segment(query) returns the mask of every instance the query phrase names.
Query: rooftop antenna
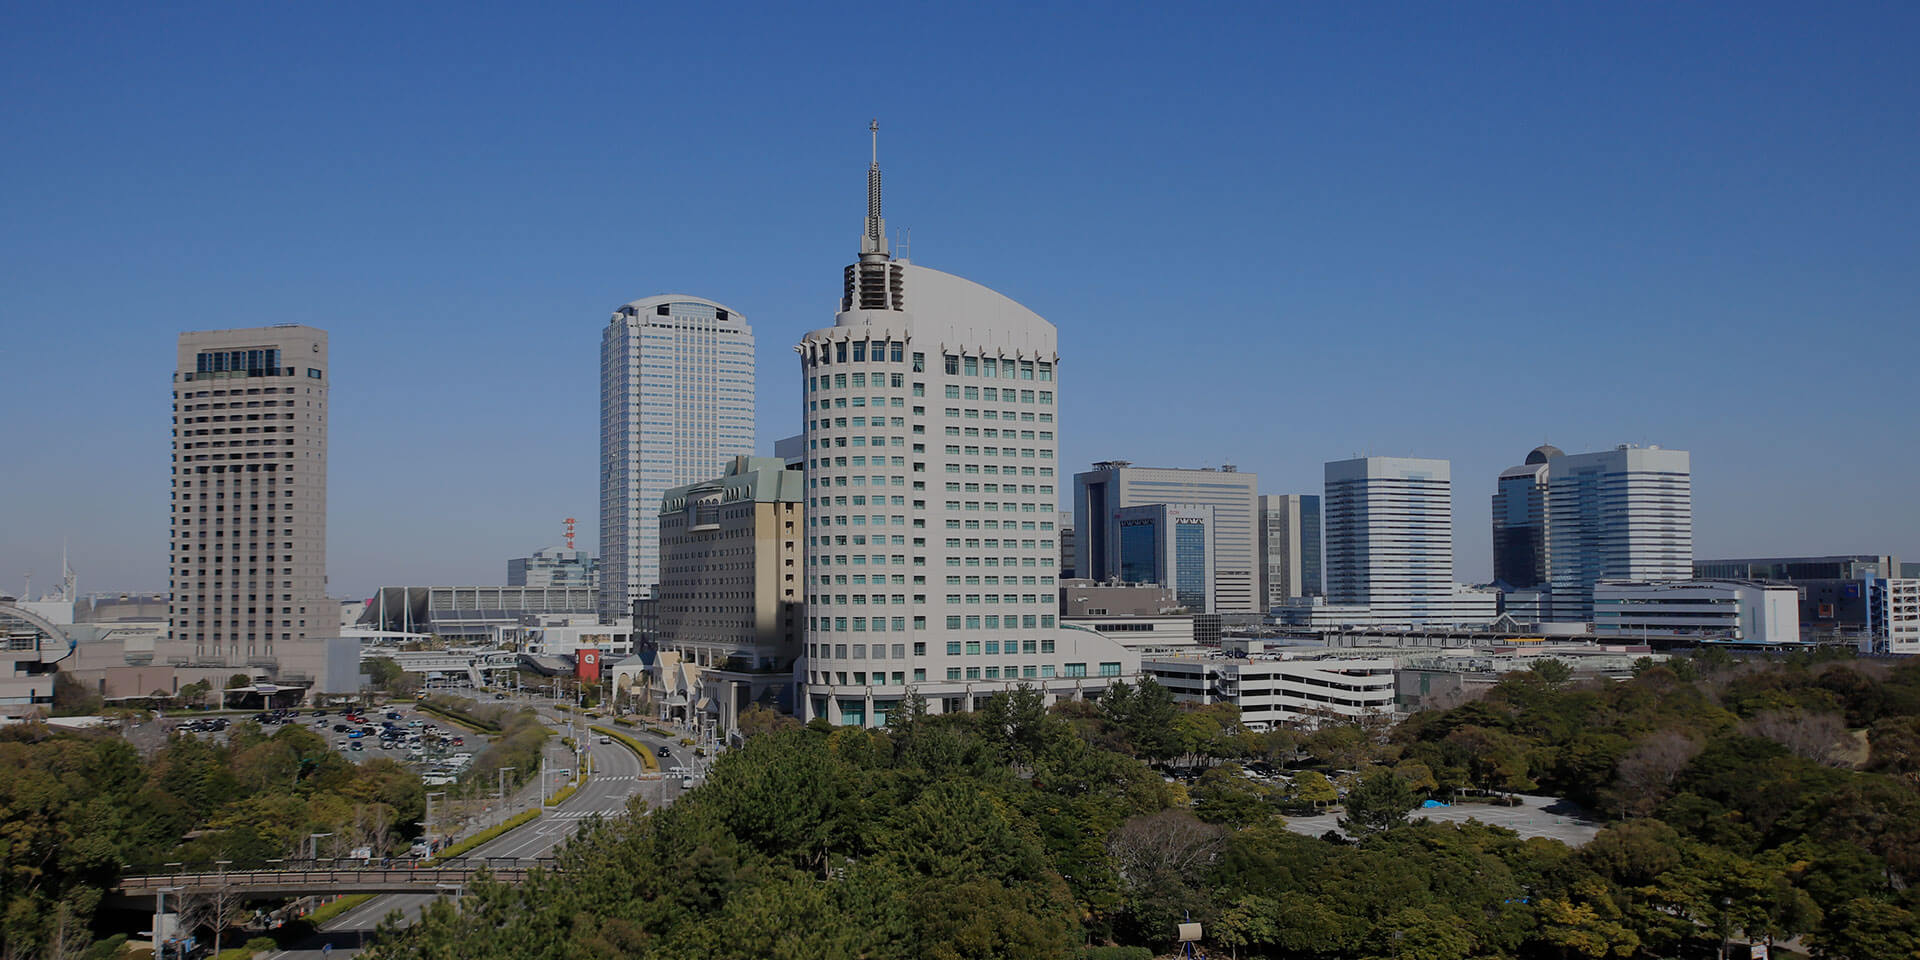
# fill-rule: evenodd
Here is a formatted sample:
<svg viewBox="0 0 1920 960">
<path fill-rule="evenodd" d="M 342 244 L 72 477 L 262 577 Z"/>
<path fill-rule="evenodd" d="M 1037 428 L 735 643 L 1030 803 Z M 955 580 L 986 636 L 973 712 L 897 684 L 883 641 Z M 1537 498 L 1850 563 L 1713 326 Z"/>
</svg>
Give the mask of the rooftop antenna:
<svg viewBox="0 0 1920 960">
<path fill-rule="evenodd" d="M 872 146 L 872 152 L 868 178 L 868 205 L 865 234 L 862 241 L 861 254 L 862 262 L 889 260 L 884 220 L 882 213 L 882 181 L 877 152 L 878 121 L 876 117 L 870 121 L 869 128 Z"/>
</svg>

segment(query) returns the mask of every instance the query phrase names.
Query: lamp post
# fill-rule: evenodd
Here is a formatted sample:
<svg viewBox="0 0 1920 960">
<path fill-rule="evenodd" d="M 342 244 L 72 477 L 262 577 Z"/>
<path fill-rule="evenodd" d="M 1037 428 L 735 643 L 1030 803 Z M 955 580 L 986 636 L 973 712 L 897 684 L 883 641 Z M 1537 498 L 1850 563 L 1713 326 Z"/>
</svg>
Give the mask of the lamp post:
<svg viewBox="0 0 1920 960">
<path fill-rule="evenodd" d="M 500 768 L 498 772 L 499 777 L 498 798 L 499 813 L 502 819 L 504 819 L 506 804 L 505 806 L 504 781 L 508 772 L 518 769 L 513 766 L 506 766 Z"/>
</svg>

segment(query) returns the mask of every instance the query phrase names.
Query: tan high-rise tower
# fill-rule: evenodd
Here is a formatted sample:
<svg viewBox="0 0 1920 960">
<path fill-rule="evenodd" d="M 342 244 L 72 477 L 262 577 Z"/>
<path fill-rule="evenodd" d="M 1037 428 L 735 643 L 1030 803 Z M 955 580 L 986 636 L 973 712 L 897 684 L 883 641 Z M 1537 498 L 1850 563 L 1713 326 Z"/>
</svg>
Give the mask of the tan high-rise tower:
<svg viewBox="0 0 1920 960">
<path fill-rule="evenodd" d="M 297 324 L 267 327 L 181 333 L 173 382 L 172 524 L 169 573 L 169 631 L 174 640 L 193 642 L 195 660 L 247 672 L 250 666 L 271 667 L 276 645 L 337 633 L 336 611 L 326 600 L 326 522 L 328 339 L 325 331 Z"/>
</svg>

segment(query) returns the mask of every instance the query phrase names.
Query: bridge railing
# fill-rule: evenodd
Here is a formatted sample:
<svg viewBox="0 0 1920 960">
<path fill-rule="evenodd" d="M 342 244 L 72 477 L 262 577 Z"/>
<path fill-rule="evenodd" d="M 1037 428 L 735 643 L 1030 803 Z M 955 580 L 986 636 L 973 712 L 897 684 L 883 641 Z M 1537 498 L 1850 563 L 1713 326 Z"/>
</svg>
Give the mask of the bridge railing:
<svg viewBox="0 0 1920 960">
<path fill-rule="evenodd" d="M 301 887 L 335 885 L 425 885 L 467 883 L 483 873 L 516 881 L 535 868 L 552 868 L 553 858 L 469 857 L 435 863 L 430 866 L 416 860 L 329 858 L 317 860 L 279 860 L 236 862 L 185 862 L 127 867 L 117 887 L 126 892 L 175 887 Z"/>
</svg>

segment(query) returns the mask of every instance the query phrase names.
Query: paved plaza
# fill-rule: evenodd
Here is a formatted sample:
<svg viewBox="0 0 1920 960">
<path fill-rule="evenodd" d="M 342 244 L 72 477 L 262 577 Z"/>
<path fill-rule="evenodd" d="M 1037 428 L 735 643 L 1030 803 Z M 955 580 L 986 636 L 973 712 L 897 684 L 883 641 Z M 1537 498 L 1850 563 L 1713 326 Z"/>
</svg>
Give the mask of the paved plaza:
<svg viewBox="0 0 1920 960">
<path fill-rule="evenodd" d="M 1479 802 L 1417 809 L 1409 817 L 1410 821 L 1426 818 L 1436 822 L 1463 822 L 1470 819 L 1513 830 L 1524 838 L 1548 837 L 1576 847 L 1590 841 L 1604 825 L 1573 804 L 1553 797 L 1516 795 L 1523 805 L 1508 807 Z M 1313 816 L 1287 816 L 1288 830 L 1318 837 L 1330 830 L 1340 832 L 1337 823 L 1342 813 L 1338 808 Z"/>
</svg>

